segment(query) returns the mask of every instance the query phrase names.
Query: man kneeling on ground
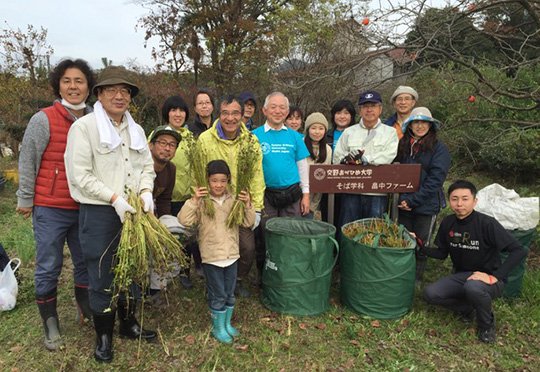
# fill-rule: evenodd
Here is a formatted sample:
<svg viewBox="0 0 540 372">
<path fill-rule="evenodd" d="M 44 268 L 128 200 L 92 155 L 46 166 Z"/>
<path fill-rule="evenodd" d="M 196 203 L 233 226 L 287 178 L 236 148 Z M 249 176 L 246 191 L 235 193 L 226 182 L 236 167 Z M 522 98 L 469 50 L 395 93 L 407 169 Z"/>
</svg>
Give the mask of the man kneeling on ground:
<svg viewBox="0 0 540 372">
<path fill-rule="evenodd" d="M 469 322 L 477 319 L 478 339 L 486 343 L 493 343 L 495 339 L 495 321 L 491 302 L 502 294 L 509 272 L 526 257 L 527 252 L 516 239 L 494 218 L 473 210 L 476 204 L 476 188 L 471 182 L 460 180 L 452 184 L 448 190 L 449 204 L 454 214 L 446 217 L 441 223 L 435 243 L 437 248 L 421 247 L 420 254 L 443 260 L 450 254 L 454 269 L 454 273 L 427 286 L 424 292 L 424 298 L 428 303 L 445 307 L 461 315 L 461 321 Z M 507 259 L 501 264 L 501 251 L 509 252 Z"/>
</svg>

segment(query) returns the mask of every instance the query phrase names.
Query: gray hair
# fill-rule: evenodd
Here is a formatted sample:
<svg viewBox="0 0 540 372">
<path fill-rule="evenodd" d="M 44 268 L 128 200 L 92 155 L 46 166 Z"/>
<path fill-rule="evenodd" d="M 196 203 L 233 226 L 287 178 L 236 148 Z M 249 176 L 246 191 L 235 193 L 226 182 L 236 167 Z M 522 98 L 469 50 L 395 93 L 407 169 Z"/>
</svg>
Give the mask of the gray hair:
<svg viewBox="0 0 540 372">
<path fill-rule="evenodd" d="M 287 107 L 289 107 L 289 101 L 287 97 L 282 93 L 278 91 L 276 91 L 266 96 L 264 103 L 263 108 L 268 108 L 268 106 L 269 100 L 275 96 L 281 96 L 285 98 Z"/>
</svg>

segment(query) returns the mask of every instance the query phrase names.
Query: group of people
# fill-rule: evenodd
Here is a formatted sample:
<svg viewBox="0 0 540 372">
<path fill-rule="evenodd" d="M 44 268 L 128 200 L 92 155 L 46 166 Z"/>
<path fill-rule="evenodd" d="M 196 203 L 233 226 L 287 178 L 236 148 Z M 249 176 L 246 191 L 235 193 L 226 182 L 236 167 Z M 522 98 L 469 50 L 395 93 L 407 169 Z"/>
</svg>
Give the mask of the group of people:
<svg viewBox="0 0 540 372">
<path fill-rule="evenodd" d="M 119 66 L 106 66 L 95 83 L 93 72 L 85 61 L 67 59 L 60 62 L 51 74 L 51 84 L 57 99 L 52 106 L 41 110 L 31 118 L 24 136 L 19 163 L 18 213 L 26 217 L 32 216 L 36 245 L 35 296 L 44 327 L 44 341 L 46 349 L 55 350 L 63 346 L 56 304 L 58 279 L 63 263 L 63 248 L 66 241 L 74 264 L 74 279 L 78 321 L 85 324 L 93 320 L 96 333 L 95 360 L 108 363 L 113 357 L 112 337 L 117 313 L 122 337 L 152 341 L 157 333 L 142 328 L 135 316 L 139 288 L 134 285 L 130 293 L 121 294 L 116 304 L 111 304 L 112 264 L 126 213 L 136 213 L 127 200 L 127 190 L 138 193 L 145 211 L 161 218 L 174 216 L 172 225 L 198 228 L 198 241 L 186 244 L 186 255 L 193 258 L 196 269 L 205 277 L 213 337 L 222 342 L 229 342 L 240 334 L 231 324 L 236 295 L 249 296 L 248 275 L 255 261 L 260 285 L 265 258 L 264 227 L 269 219 L 282 216 L 311 218 L 319 211 L 324 219 L 324 196 L 309 193 L 309 166 L 314 163 L 343 164 L 353 156 L 360 165 L 380 165 L 395 162 L 422 165 L 420 185 L 416 192 L 399 196 L 399 221 L 425 245 L 417 254 L 417 279 L 421 281 L 426 256 L 445 258 L 449 253 L 460 276 L 458 281 L 452 280 L 427 286 L 425 297 L 429 302 L 446 306 L 471 318 L 473 309 L 478 319 L 479 338 L 492 343 L 495 335 L 491 300 L 499 295 L 509 269 L 523 257 L 525 251 L 496 221 L 473 210 L 476 190 L 467 183 L 450 186 L 450 206 L 455 214 L 450 221 L 444 220 L 435 243 L 440 249 L 429 248 L 436 217 L 444 203 L 443 183 L 450 165 L 450 153 L 436 137 L 441 126 L 426 107 L 414 108 L 419 96 L 413 88 L 400 85 L 390 99 L 396 112 L 389 120 L 381 121 L 383 101 L 379 92 L 368 91 L 361 94 L 357 105 L 361 120 L 356 124 L 356 107 L 350 100 L 339 100 L 331 109 L 331 126 L 321 112 L 310 113 L 303 124 L 302 110 L 291 106 L 286 96 L 279 92 L 268 94 L 261 108 L 266 121 L 259 127 L 253 122 L 258 103 L 251 92 L 223 96 L 216 108 L 212 93 L 201 89 L 194 97 L 195 118 L 187 125 L 191 110 L 181 96 L 171 96 L 162 106 L 163 124 L 147 135 L 128 112 L 129 104 L 140 91 L 127 70 Z M 380 217 L 387 208 L 387 196 L 378 194 L 340 194 L 340 207 L 337 212 L 339 226 L 361 218 Z M 250 185 L 234 194 L 239 181 L 238 162 L 247 145 L 253 159 Z M 231 229 L 225 225 L 236 198 L 244 204 L 243 223 Z M 192 169 L 194 160 L 203 162 L 206 172 L 206 185 L 197 184 Z M 185 289 L 192 287 L 189 268 L 183 268 L 180 280 Z M 150 287 L 150 296 L 160 296 L 164 284 Z M 205 199 L 209 199 L 216 211 L 212 217 L 207 213 Z M 502 266 L 499 252 L 505 249 L 512 252 Z M 92 108 L 86 104 L 92 92 L 98 100 Z M 468 282 L 483 283 L 469 292 Z"/>
</svg>

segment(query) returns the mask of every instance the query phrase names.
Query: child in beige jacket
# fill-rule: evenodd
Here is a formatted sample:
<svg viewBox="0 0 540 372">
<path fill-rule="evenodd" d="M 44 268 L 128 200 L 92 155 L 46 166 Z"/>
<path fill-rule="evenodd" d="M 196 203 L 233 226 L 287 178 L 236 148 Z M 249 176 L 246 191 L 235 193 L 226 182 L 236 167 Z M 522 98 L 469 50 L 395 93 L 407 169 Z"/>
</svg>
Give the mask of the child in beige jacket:
<svg viewBox="0 0 540 372">
<path fill-rule="evenodd" d="M 185 226 L 197 225 L 199 232 L 199 243 L 204 272 L 206 278 L 207 296 L 212 318 L 212 334 L 218 341 L 228 343 L 232 342 L 232 338 L 240 334 L 230 323 L 235 301 L 234 292 L 237 274 L 237 262 L 240 256 L 239 251 L 239 227 L 227 228 L 227 219 L 233 207 L 235 199 L 229 190 L 230 182 L 230 170 L 226 162 L 222 160 L 213 160 L 207 164 L 207 173 L 209 190 L 204 187 L 197 187 L 194 196 L 184 204 L 178 216 L 180 223 Z M 237 198 L 245 203 L 245 212 L 242 226 L 251 227 L 255 222 L 255 210 L 251 203 L 250 196 L 246 191 L 242 191 Z M 209 216 L 204 211 L 204 198 L 208 193 L 215 210 L 214 218 Z"/>
</svg>

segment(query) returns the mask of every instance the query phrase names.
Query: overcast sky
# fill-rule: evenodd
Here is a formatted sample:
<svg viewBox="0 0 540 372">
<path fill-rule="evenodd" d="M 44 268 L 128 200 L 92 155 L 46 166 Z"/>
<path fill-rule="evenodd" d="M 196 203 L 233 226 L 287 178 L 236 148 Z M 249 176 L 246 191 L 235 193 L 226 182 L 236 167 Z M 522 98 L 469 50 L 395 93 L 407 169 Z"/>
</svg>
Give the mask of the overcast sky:
<svg viewBox="0 0 540 372">
<path fill-rule="evenodd" d="M 154 63 L 150 54 L 152 46 L 157 46 L 157 39 L 151 39 L 149 47 L 144 48 L 144 30 L 135 30 L 138 18 L 147 14 L 148 10 L 127 0 L 0 0 L 0 29 L 8 28 L 26 30 L 28 24 L 32 24 L 36 29 L 42 26 L 48 30 L 47 42 L 55 49 L 51 61 L 54 65 L 62 57 L 84 58 L 95 68 L 102 68 L 101 58 L 106 57 L 116 64 L 124 64 L 129 60 L 133 60 L 140 65 L 152 67 Z M 371 4 L 376 7 L 387 2 L 379 0 L 372 0 Z M 441 5 L 444 0 L 429 0 L 436 5 Z M 391 2 L 397 4 L 397 0 Z"/>
<path fill-rule="evenodd" d="M 1 29 L 8 28 L 26 30 L 29 23 L 38 29 L 41 25 L 48 30 L 47 41 L 54 49 L 54 54 L 51 62 L 55 63 L 60 59 L 67 56 L 86 59 L 93 67 L 98 68 L 102 67 L 101 58 L 106 57 L 116 64 L 124 64 L 129 59 L 135 59 L 138 64 L 149 66 L 153 66 L 153 61 L 150 55 L 150 47 L 144 49 L 144 30 L 135 30 L 137 19 L 146 14 L 147 10 L 141 6 L 125 0 L 53 0 L 49 1 L 37 0 L 0 0 L 0 11 Z"/>
</svg>

